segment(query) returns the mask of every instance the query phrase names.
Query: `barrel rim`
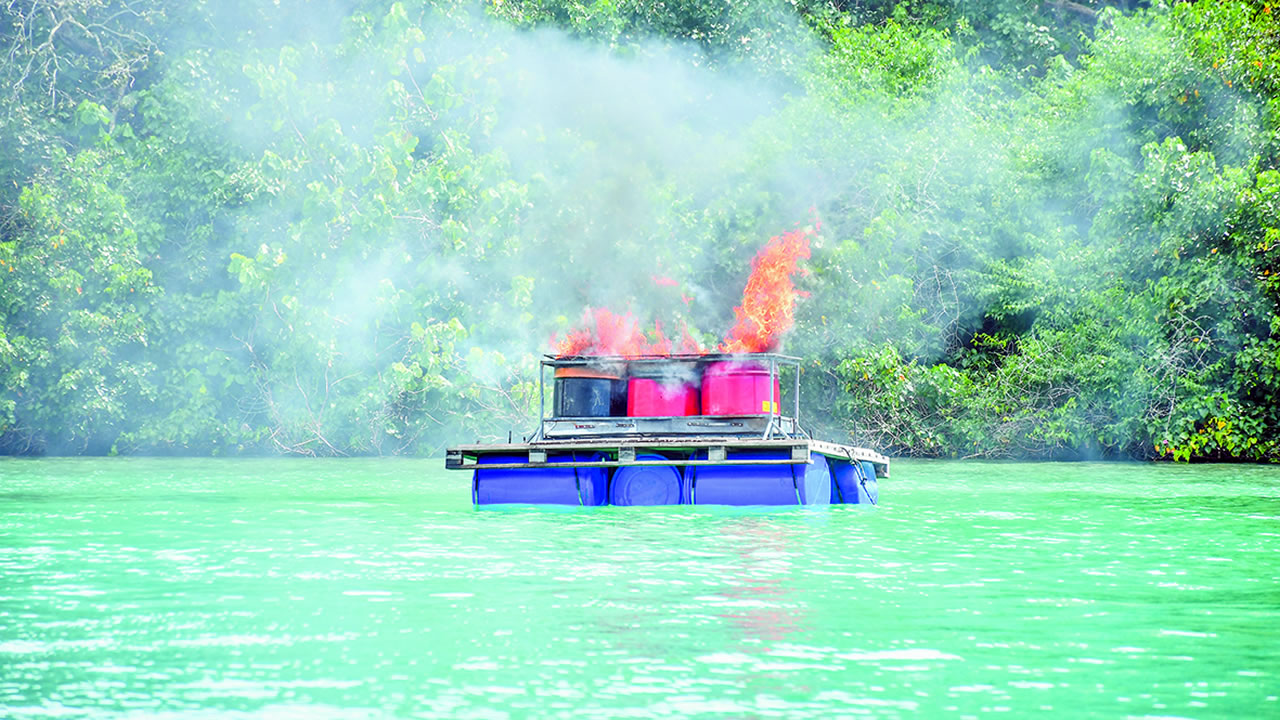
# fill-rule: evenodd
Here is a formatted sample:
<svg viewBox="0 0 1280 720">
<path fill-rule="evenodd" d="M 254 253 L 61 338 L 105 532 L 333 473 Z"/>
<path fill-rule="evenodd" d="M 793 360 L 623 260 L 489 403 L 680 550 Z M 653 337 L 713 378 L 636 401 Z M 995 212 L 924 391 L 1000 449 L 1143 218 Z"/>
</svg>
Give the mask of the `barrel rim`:
<svg viewBox="0 0 1280 720">
<path fill-rule="evenodd" d="M 556 368 L 554 375 L 555 379 L 576 378 L 595 379 L 618 380 L 622 379 L 621 374 L 604 368 L 585 366 L 568 366 Z"/>
</svg>

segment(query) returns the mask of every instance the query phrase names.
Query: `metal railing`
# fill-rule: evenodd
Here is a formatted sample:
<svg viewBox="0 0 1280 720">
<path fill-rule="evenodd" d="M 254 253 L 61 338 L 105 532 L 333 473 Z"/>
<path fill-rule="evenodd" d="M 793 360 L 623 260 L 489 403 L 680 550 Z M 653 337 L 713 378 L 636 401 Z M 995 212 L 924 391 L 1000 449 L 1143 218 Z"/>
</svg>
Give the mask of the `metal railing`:
<svg viewBox="0 0 1280 720">
<path fill-rule="evenodd" d="M 537 428 L 528 441 L 535 442 L 547 439 L 548 421 L 579 420 L 585 435 L 622 434 L 642 432 L 648 434 L 698 434 L 698 422 L 702 422 L 710 432 L 724 432 L 724 424 L 714 421 L 745 417 L 748 421 L 742 427 L 758 427 L 759 423 L 750 421 L 758 417 L 768 417 L 760 434 L 761 439 L 811 437 L 799 424 L 800 404 L 800 358 L 776 353 L 709 353 L 702 354 L 642 355 L 636 356 L 616 355 L 566 356 L 544 355 L 539 368 L 539 419 Z M 688 416 L 681 418 L 648 418 L 648 420 L 672 420 L 668 424 L 644 422 L 645 430 L 641 430 L 636 418 L 565 418 L 547 414 L 546 373 L 564 367 L 602 367 L 619 374 L 619 379 L 624 379 L 632 367 L 660 367 L 664 365 L 681 363 L 702 366 L 718 362 L 730 362 L 767 367 L 770 399 L 769 412 L 742 416 Z M 788 417 L 781 414 L 781 372 L 784 367 L 793 368 L 793 415 Z"/>
</svg>

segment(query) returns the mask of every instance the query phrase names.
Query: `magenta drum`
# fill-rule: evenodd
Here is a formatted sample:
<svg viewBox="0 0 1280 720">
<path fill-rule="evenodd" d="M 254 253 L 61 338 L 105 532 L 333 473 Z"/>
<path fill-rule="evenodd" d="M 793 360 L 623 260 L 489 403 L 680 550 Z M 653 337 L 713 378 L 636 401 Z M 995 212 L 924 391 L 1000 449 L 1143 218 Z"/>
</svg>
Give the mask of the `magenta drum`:
<svg viewBox="0 0 1280 720">
<path fill-rule="evenodd" d="M 741 415 L 780 414 L 781 393 L 778 375 L 774 373 L 770 384 L 770 371 L 767 366 L 755 363 L 731 361 L 710 362 L 704 371 L 702 385 L 702 412 L 706 415 Z"/>
</svg>

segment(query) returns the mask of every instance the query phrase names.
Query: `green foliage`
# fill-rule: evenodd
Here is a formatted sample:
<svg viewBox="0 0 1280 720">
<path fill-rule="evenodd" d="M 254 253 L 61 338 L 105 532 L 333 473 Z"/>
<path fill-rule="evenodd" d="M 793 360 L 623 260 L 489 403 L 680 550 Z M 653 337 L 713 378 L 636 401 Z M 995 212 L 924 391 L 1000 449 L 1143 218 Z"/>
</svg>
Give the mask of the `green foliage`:
<svg viewBox="0 0 1280 720">
<path fill-rule="evenodd" d="M 1269 3 L 1182 3 L 1138 9 L 1134 2 L 692 2 L 509 0 L 476 6 L 418 0 L 351 3 L 128 3 L 62 0 L 15 6 L 0 75 L 9 94 L 0 124 L 0 452 L 433 454 L 450 442 L 530 429 L 539 409 L 535 356 L 590 303 L 662 318 L 706 340 L 728 324 L 750 257 L 766 239 L 799 223 L 821 221 L 790 350 L 805 356 L 804 411 L 828 432 L 900 454 L 1280 461 L 1280 37 Z"/>
<path fill-rule="evenodd" d="M 915 256 L 894 274 L 873 271 L 871 284 L 889 303 L 857 294 L 853 327 L 825 342 L 838 411 L 826 420 L 865 442 L 909 454 L 974 456 L 1143 457 L 1276 460 L 1277 414 L 1274 400 L 1275 260 L 1276 217 L 1271 192 L 1276 158 L 1273 72 L 1261 72 L 1280 44 L 1264 6 L 1198 4 L 1125 16 L 1111 11 L 1076 63 L 1058 60 L 1032 90 L 1017 97 L 981 92 L 970 127 L 989 142 L 1006 133 L 1005 165 L 947 189 L 937 207 L 920 211 L 921 191 L 864 226 L 882 237 L 887 226 L 893 254 Z M 920 261 L 932 244 L 921 231 L 939 218 L 960 217 L 957 227 L 982 229 L 958 246 L 971 254 L 972 263 Z M 929 312 L 940 287 L 961 298 L 956 307 L 982 309 L 975 315 Z M 912 158 L 909 148 L 893 173 L 895 178 L 919 177 L 929 157 Z M 955 201 L 984 195 L 1001 212 L 989 214 Z M 808 329 L 824 332 L 838 310 L 829 305 Z M 891 103 L 920 104 L 900 87 L 886 93 Z M 945 155 L 956 143 L 940 136 L 932 154 Z M 914 222 L 881 224 L 914 210 Z M 860 247 L 856 262 L 863 266 L 876 258 Z M 918 339 L 949 338 L 942 349 Z M 881 325 L 900 306 L 899 322 Z"/>
<path fill-rule="evenodd" d="M 838 102 L 856 104 L 883 98 L 897 106 L 912 107 L 905 102 L 936 89 L 950 74 L 958 70 L 959 66 L 946 31 L 927 27 L 905 28 L 892 19 L 883 25 L 836 27 L 831 29 L 831 47 L 820 62 L 820 76 L 815 89 L 829 94 Z"/>
</svg>

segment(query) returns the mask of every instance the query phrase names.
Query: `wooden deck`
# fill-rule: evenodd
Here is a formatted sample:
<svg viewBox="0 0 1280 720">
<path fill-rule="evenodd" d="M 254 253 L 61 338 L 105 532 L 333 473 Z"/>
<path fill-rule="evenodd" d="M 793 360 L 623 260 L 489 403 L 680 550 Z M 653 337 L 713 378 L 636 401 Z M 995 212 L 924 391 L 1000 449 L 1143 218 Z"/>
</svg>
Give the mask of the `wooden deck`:
<svg viewBox="0 0 1280 720">
<path fill-rule="evenodd" d="M 836 460 L 869 461 L 875 466 L 877 477 L 889 477 L 889 458 L 872 450 L 806 438 L 765 439 L 744 437 L 686 436 L 550 439 L 533 442 L 460 445 L 446 450 L 446 468 L 460 470 L 476 469 L 605 467 L 644 466 L 807 464 L 812 462 L 811 455 L 816 453 Z M 753 458 L 729 457 L 745 451 L 789 451 L 787 458 Z M 606 459 L 586 460 L 561 460 L 562 455 L 601 454 Z M 478 459 L 487 456 L 511 456 L 511 462 L 487 462 L 481 465 Z M 664 454 L 663 460 L 645 460 L 636 458 L 647 453 Z"/>
</svg>

